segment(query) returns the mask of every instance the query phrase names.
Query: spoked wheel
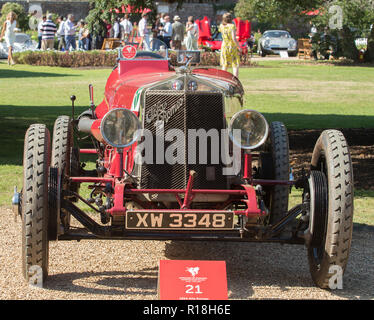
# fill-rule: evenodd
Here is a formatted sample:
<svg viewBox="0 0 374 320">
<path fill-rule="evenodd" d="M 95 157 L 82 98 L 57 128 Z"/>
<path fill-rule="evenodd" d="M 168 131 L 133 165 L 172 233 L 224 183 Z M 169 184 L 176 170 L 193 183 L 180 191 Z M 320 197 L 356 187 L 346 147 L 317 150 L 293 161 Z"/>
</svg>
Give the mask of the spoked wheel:
<svg viewBox="0 0 374 320">
<path fill-rule="evenodd" d="M 311 192 L 315 194 L 315 202 L 311 201 L 310 220 L 310 224 L 309 229 L 313 227 L 314 230 L 308 244 L 308 255 L 310 270 L 312 278 L 316 285 L 322 288 L 329 288 L 329 280 L 335 273 L 336 267 L 340 267 L 343 274 L 347 264 L 352 239 L 353 219 L 353 174 L 351 158 L 347 143 L 342 133 L 336 130 L 327 130 L 322 133 L 317 142 L 313 152 L 311 166 L 313 171 L 311 175 L 310 182 L 316 185 Z"/>
<path fill-rule="evenodd" d="M 37 269 L 41 268 L 44 280 L 48 275 L 49 250 L 48 233 L 48 178 L 50 159 L 50 135 L 48 129 L 43 124 L 35 124 L 30 126 L 26 133 L 24 147 L 23 168 L 24 166 L 22 201 L 22 268 L 25 279 L 29 281 Z"/>
<path fill-rule="evenodd" d="M 282 122 L 274 122 L 270 124 L 270 130 L 268 139 L 265 145 L 265 151 L 260 154 L 260 177 L 264 179 L 277 180 L 289 180 L 289 174 L 290 170 L 289 161 L 289 144 L 287 130 L 285 126 Z M 267 187 L 263 187 L 266 194 L 264 200 L 267 207 L 270 211 L 270 224 L 274 224 L 278 222 L 287 214 L 288 210 L 289 186 L 278 185 L 277 186 Z"/>
<path fill-rule="evenodd" d="M 73 128 L 69 116 L 59 116 L 56 120 L 54 126 L 52 146 L 51 167 L 58 169 L 51 174 L 52 179 L 51 184 L 52 186 L 60 184 L 59 191 L 68 189 L 66 179 L 64 182 L 63 176 L 70 176 L 71 172 L 71 159 L 73 155 L 72 152 L 74 142 L 73 137 Z M 53 221 L 50 222 L 50 240 L 56 240 L 61 223 L 65 233 L 70 229 L 70 214 L 67 212 L 61 212 L 57 205 L 53 213 Z M 56 193 L 58 189 L 54 188 L 50 190 L 52 191 L 51 198 L 58 197 L 61 195 Z"/>
</svg>

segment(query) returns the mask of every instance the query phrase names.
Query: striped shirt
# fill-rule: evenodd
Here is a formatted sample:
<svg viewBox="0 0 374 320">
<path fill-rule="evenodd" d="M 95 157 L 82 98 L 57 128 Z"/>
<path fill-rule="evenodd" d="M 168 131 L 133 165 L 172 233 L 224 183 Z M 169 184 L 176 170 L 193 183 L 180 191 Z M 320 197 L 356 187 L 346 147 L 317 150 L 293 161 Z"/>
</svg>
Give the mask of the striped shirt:
<svg viewBox="0 0 374 320">
<path fill-rule="evenodd" d="M 55 34 L 57 30 L 56 25 L 50 20 L 46 20 L 42 25 L 41 29 L 42 33 L 42 40 L 54 39 Z"/>
</svg>

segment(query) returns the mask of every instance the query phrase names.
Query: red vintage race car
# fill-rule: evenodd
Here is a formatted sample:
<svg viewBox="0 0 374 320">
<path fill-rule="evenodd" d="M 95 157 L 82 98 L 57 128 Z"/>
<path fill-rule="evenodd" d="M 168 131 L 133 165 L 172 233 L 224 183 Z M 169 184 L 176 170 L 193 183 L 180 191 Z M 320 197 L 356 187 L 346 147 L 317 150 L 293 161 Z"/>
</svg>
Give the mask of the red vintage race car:
<svg viewBox="0 0 374 320">
<path fill-rule="evenodd" d="M 48 275 L 48 241 L 95 239 L 122 239 L 224 241 L 251 242 L 273 242 L 306 245 L 312 278 L 318 287 L 327 288 L 332 274 L 331 265 L 345 270 L 352 236 L 353 199 L 353 183 L 351 158 L 345 138 L 338 130 L 325 130 L 316 143 L 309 168 L 297 179 L 290 179 L 289 145 L 286 127 L 280 122 L 269 123 L 258 111 L 243 109 L 243 88 L 239 80 L 230 73 L 216 69 L 191 67 L 188 52 L 180 60 L 185 63 L 178 68 L 170 67 L 165 47 L 159 46 L 157 52 L 137 51 L 131 47 L 119 49 L 118 63 L 108 78 L 103 101 L 95 107 L 93 100 L 93 89 L 90 85 L 91 107 L 76 118 L 74 114 L 74 95 L 72 115 L 59 116 L 55 122 L 52 137 L 44 124 L 32 124 L 26 132 L 24 148 L 24 175 L 22 192 L 14 195 L 13 202 L 22 218 L 22 264 L 24 277 L 29 280 L 36 265 L 41 268 L 44 278 Z M 303 190 L 300 203 L 289 210 L 289 194 L 291 186 Z M 79 156 L 83 154 L 90 154 L 96 157 L 96 168 L 87 171 Z M 87 200 L 80 192 L 81 184 L 88 184 L 91 192 Z M 80 148 L 87 136 L 92 139 L 91 147 Z M 81 229 L 70 225 L 71 215 L 81 224 Z M 81 208 L 80 202 L 91 208 L 87 212 Z"/>
</svg>

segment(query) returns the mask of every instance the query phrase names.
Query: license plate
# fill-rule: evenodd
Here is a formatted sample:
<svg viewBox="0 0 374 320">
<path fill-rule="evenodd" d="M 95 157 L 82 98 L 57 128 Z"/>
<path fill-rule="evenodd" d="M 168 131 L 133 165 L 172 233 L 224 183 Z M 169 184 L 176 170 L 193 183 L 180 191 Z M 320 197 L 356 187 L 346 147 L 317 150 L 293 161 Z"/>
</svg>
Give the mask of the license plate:
<svg viewBox="0 0 374 320">
<path fill-rule="evenodd" d="M 159 230 L 163 229 L 174 230 L 230 230 L 234 228 L 234 214 L 230 211 L 223 211 L 212 213 L 205 211 L 186 212 L 182 210 L 183 211 L 175 211 L 166 213 L 160 212 L 153 212 L 149 211 L 145 212 L 135 211 L 128 211 L 126 214 L 126 229 L 146 229 Z"/>
</svg>

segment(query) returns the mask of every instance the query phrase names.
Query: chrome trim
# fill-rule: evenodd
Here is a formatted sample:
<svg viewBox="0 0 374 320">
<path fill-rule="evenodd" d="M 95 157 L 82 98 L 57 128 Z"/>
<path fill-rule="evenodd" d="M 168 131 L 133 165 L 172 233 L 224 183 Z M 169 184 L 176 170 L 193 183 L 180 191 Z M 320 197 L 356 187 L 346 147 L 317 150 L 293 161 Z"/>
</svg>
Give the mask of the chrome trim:
<svg viewBox="0 0 374 320">
<path fill-rule="evenodd" d="M 269 131 L 269 126 L 267 121 L 265 117 L 259 112 L 255 110 L 251 109 L 246 109 L 238 112 L 232 117 L 229 126 L 229 136 L 231 141 L 237 146 L 244 150 L 251 150 L 255 149 L 259 147 L 265 143 L 268 137 Z M 245 112 L 250 112 L 257 113 L 264 120 L 265 126 L 265 133 L 263 137 L 258 144 L 255 145 L 250 147 L 244 147 L 240 144 L 237 143 L 233 138 L 231 134 L 231 131 L 232 125 L 235 120 L 240 114 L 244 113 Z"/>
<path fill-rule="evenodd" d="M 101 122 L 100 129 L 101 134 L 104 140 L 110 145 L 116 148 L 118 148 L 120 149 L 128 147 L 135 143 L 138 140 L 139 136 L 139 131 L 141 128 L 140 122 L 138 118 L 136 116 L 131 110 L 124 108 L 115 108 L 106 113 Z M 104 133 L 103 129 L 105 121 L 109 115 L 113 112 L 117 112 L 115 111 L 124 111 L 129 112 L 136 118 L 137 122 L 137 129 L 136 133 L 137 133 L 135 137 L 134 136 L 132 140 L 130 143 L 123 145 L 118 145 L 113 143 L 108 139 Z"/>
</svg>

